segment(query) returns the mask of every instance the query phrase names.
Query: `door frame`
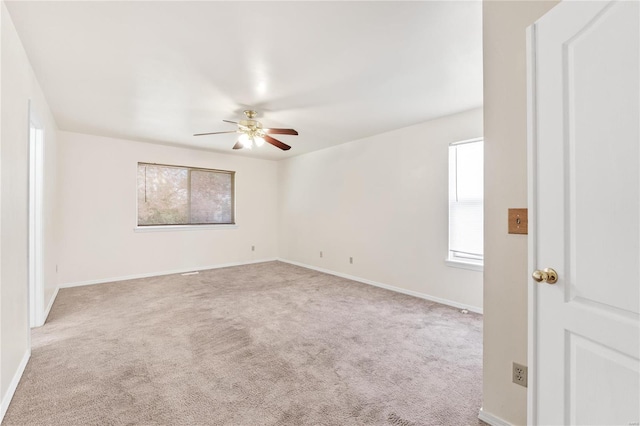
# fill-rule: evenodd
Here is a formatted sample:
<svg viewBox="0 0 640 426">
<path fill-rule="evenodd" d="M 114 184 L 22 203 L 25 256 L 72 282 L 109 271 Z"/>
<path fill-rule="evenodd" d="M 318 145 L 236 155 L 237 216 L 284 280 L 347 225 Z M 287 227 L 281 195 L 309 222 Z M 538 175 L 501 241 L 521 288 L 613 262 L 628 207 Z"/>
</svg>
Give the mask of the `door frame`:
<svg viewBox="0 0 640 426">
<path fill-rule="evenodd" d="M 527 164 L 528 196 L 528 266 L 526 278 L 528 286 L 528 339 L 527 356 L 528 360 L 527 407 L 527 424 L 537 425 L 537 313 L 538 287 L 532 284 L 528 273 L 536 268 L 537 263 L 537 118 L 536 113 L 537 109 L 536 94 L 536 24 L 534 23 L 526 29 L 527 89 Z"/>
<path fill-rule="evenodd" d="M 28 171 L 29 175 L 28 184 L 28 265 L 29 320 L 30 328 L 42 326 L 44 322 L 44 246 L 43 218 L 44 190 L 44 129 L 30 99 L 28 109 Z"/>
</svg>

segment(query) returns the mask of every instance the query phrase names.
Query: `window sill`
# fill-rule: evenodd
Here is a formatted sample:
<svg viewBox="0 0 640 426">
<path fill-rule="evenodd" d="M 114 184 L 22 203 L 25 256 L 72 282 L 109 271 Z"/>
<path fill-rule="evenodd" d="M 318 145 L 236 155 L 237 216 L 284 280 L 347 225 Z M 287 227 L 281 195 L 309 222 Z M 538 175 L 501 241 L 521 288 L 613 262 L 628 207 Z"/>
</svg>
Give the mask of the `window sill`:
<svg viewBox="0 0 640 426">
<path fill-rule="evenodd" d="M 479 263 L 466 262 L 458 260 L 445 259 L 445 263 L 447 266 L 464 269 L 481 272 L 483 271 L 483 264 Z"/>
<path fill-rule="evenodd" d="M 147 226 L 137 226 L 134 228 L 134 232 L 154 232 L 177 231 L 185 231 L 208 230 L 220 230 L 237 229 L 239 225 L 235 224 L 213 224 L 209 225 L 169 225 Z"/>
</svg>

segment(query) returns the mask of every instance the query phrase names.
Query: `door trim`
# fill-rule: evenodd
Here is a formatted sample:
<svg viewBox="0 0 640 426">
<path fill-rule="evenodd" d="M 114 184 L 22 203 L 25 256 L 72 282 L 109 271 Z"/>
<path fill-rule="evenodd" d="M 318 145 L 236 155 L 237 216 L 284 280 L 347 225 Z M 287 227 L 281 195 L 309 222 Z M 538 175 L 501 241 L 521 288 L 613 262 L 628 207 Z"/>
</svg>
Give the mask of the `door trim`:
<svg viewBox="0 0 640 426">
<path fill-rule="evenodd" d="M 537 132 L 537 119 L 536 110 L 537 106 L 536 91 L 536 24 L 534 23 L 526 29 L 527 58 L 527 168 L 528 190 L 528 266 L 526 280 L 528 288 L 528 345 L 527 352 L 528 362 L 527 415 L 527 425 L 537 425 L 537 312 L 538 286 L 532 285 L 529 273 L 535 269 L 537 264 Z"/>
</svg>

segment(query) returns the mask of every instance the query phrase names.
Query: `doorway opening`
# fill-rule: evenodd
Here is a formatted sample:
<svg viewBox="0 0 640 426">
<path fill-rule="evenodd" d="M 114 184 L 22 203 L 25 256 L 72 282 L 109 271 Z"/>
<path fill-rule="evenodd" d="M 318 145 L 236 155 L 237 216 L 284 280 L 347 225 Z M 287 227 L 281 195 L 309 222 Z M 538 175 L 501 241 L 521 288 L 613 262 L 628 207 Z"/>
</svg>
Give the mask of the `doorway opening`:
<svg viewBox="0 0 640 426">
<path fill-rule="evenodd" d="M 44 300 L 43 261 L 43 217 L 44 135 L 44 131 L 36 117 L 30 104 L 29 111 L 29 229 L 28 253 L 29 259 L 28 263 L 29 289 L 29 314 L 31 327 L 38 327 L 44 325 Z"/>
</svg>

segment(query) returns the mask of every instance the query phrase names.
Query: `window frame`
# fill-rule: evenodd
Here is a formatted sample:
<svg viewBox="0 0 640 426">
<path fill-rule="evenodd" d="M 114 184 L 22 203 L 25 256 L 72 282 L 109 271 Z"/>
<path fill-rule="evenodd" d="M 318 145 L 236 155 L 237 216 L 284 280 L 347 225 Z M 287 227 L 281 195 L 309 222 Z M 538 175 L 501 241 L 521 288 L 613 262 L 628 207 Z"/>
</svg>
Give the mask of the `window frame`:
<svg viewBox="0 0 640 426">
<path fill-rule="evenodd" d="M 236 221 L 236 171 L 209 168 L 188 166 L 184 166 L 173 164 L 154 163 L 150 162 L 136 161 L 135 210 L 135 224 L 134 231 L 138 232 L 159 231 L 195 230 L 212 229 L 233 229 L 238 227 Z M 190 180 L 191 171 L 199 171 L 221 173 L 231 175 L 231 222 L 227 223 L 197 223 L 175 224 L 139 224 L 138 186 L 137 175 L 138 177 L 138 170 L 141 165 L 164 167 L 180 169 L 186 169 L 188 172 L 188 184 L 190 192 Z"/>
<path fill-rule="evenodd" d="M 450 221 L 451 209 L 449 195 L 451 191 L 449 178 L 447 178 L 447 216 L 448 222 L 447 231 L 447 256 L 444 263 L 449 266 L 459 268 L 482 272 L 484 267 L 484 249 L 483 252 L 481 260 L 475 255 L 465 256 L 455 255 L 460 252 L 451 250 L 451 219 Z M 481 142 L 484 144 L 484 137 L 479 137 L 470 139 L 452 142 L 447 145 L 448 164 L 449 162 L 450 148 L 455 146 Z M 448 177 L 451 172 L 449 164 L 447 168 Z M 483 186 L 483 195 L 482 200 L 484 209 L 484 183 Z M 484 145 L 483 146 L 483 158 L 484 156 Z M 484 235 L 484 226 L 483 228 L 483 237 Z"/>
</svg>

